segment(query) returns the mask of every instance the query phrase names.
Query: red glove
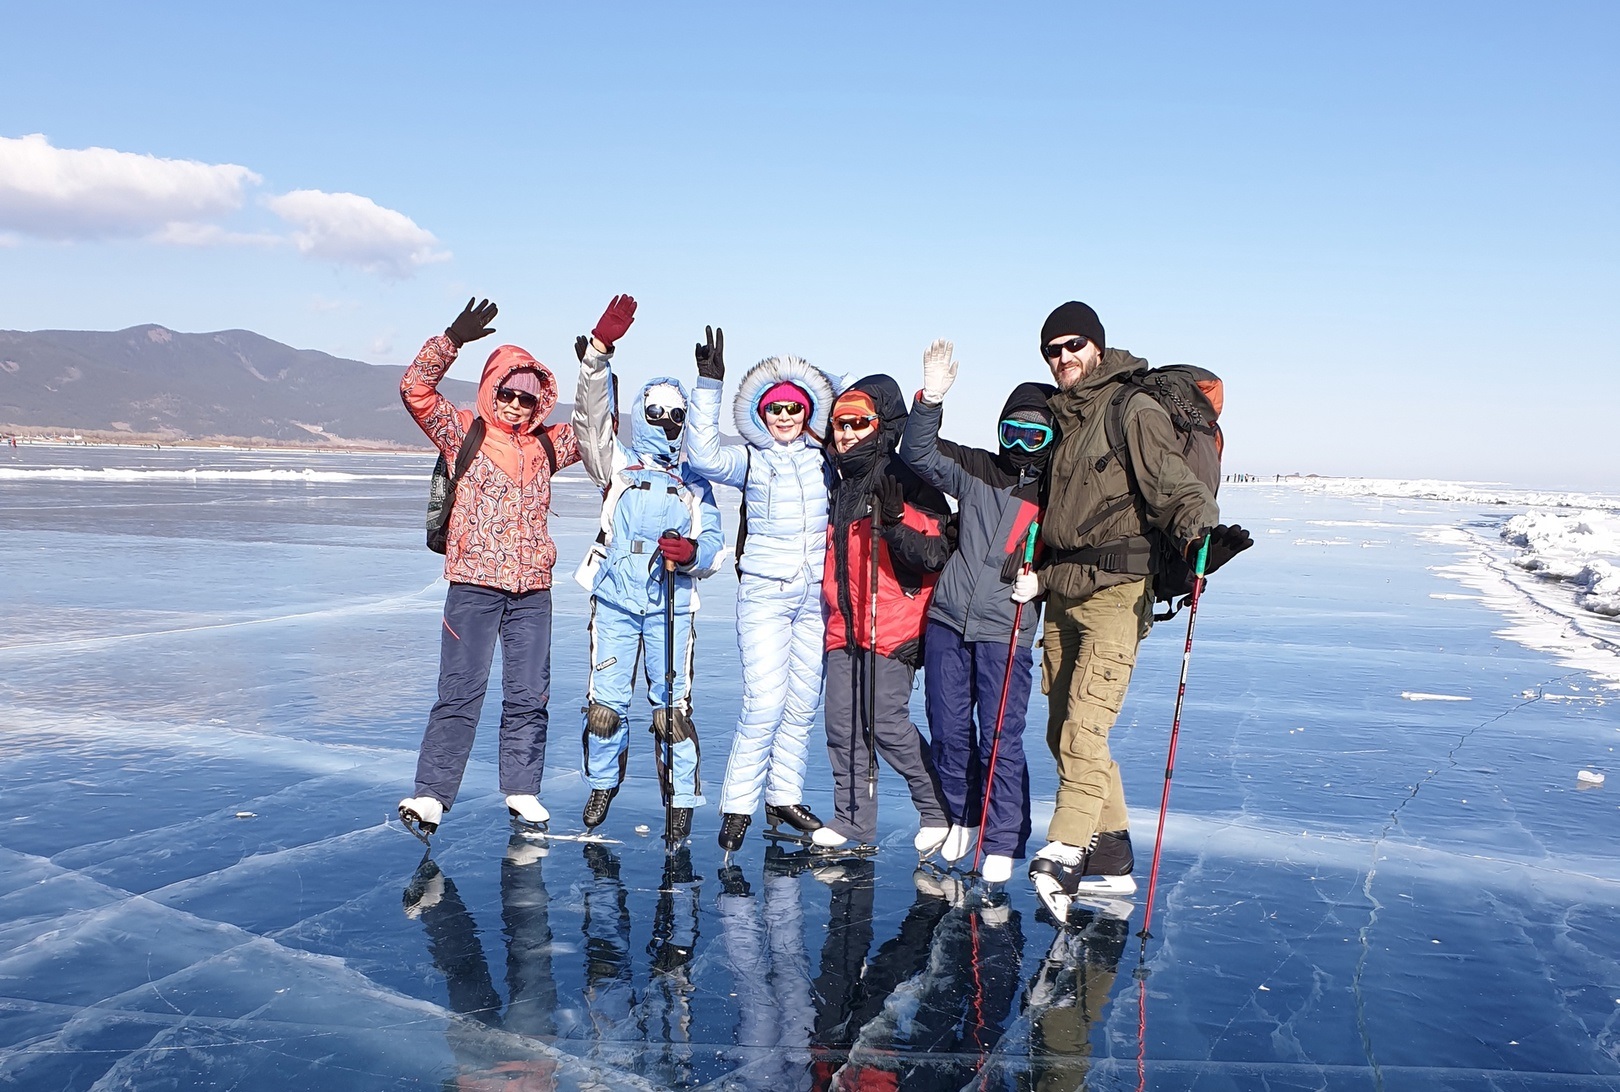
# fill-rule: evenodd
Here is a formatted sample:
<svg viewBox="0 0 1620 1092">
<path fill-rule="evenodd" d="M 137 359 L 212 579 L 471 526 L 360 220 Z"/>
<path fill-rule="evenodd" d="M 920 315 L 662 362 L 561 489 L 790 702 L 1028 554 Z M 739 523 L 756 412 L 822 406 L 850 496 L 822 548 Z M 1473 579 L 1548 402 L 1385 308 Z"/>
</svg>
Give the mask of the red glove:
<svg viewBox="0 0 1620 1092">
<path fill-rule="evenodd" d="M 659 553 L 667 560 L 679 567 L 689 566 L 695 558 L 698 544 L 692 539 L 683 537 L 672 531 L 667 531 L 660 538 L 658 542 Z"/>
<path fill-rule="evenodd" d="M 631 296 L 621 294 L 614 297 L 605 310 L 592 332 L 592 336 L 609 349 L 622 337 L 634 321 L 636 302 Z"/>
</svg>

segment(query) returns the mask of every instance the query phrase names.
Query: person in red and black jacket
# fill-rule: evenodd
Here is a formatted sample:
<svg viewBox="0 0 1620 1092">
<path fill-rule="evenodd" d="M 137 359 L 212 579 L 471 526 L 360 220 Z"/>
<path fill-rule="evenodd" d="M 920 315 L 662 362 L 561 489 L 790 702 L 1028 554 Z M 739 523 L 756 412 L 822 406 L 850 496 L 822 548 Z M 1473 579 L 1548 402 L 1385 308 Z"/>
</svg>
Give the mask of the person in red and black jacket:
<svg viewBox="0 0 1620 1092">
<path fill-rule="evenodd" d="M 895 454 L 907 415 L 898 383 L 884 374 L 861 379 L 834 401 L 827 455 L 835 473 L 829 500 L 828 551 L 823 580 L 823 604 L 827 616 L 825 725 L 835 784 L 834 819 L 811 835 L 813 845 L 824 850 L 869 851 L 877 839 L 877 821 L 872 746 L 906 780 L 921 821 L 915 847 L 925 856 L 940 848 L 949 829 L 938 780 L 925 739 L 910 719 L 908 707 L 914 673 L 920 664 L 930 593 L 952 551 L 949 507 L 940 491 L 924 483 Z"/>
</svg>

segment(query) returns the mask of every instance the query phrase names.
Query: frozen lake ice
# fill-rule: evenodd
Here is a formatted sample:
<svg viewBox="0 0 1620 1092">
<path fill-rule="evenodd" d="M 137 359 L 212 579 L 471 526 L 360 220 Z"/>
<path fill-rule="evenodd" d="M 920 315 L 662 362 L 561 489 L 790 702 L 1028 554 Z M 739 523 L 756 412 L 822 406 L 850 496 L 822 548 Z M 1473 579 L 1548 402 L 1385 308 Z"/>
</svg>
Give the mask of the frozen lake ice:
<svg viewBox="0 0 1620 1092">
<path fill-rule="evenodd" d="M 1253 529 L 1257 547 L 1216 576 L 1201 607 L 1152 932 L 1145 950 L 1130 924 L 1094 919 L 1063 933 L 1043 918 L 1019 869 L 1003 903 L 963 902 L 949 881 L 914 871 L 914 815 L 892 774 L 882 781 L 884 849 L 874 861 L 830 867 L 750 841 L 723 869 L 713 811 L 699 814 L 690 851 L 667 858 L 655 836 L 662 819 L 643 732 L 634 732 L 630 782 L 604 830 L 620 844 L 547 843 L 512 833 L 494 783 L 494 691 L 461 797 L 436 838 L 431 861 L 390 815 L 409 785 L 437 667 L 438 561 L 420 545 L 428 458 L 26 447 L 0 454 L 0 1087 L 27 1089 L 759 1088 L 1558 1089 L 1620 1087 L 1620 786 L 1581 788 L 1578 771 L 1613 774 L 1620 733 L 1620 631 L 1567 590 L 1512 565 L 1501 527 L 1545 498 L 1504 503 L 1470 490 L 1413 495 L 1247 483 L 1223 488 L 1223 513 Z M 1181 618 L 1150 637 L 1112 744 L 1124 771 L 1144 890 L 1183 634 Z M 586 595 L 564 577 L 556 583 L 553 714 L 544 797 L 559 829 L 577 829 Z M 718 784 L 740 695 L 728 568 L 705 588 L 695 694 L 707 782 Z M 567 571 L 594 532 L 595 494 L 575 470 L 558 485 L 554 526 Z M 831 797 L 825 755 L 813 748 L 809 804 L 824 812 Z M 1052 764 L 1031 740 L 1034 793 L 1051 800 Z"/>
</svg>

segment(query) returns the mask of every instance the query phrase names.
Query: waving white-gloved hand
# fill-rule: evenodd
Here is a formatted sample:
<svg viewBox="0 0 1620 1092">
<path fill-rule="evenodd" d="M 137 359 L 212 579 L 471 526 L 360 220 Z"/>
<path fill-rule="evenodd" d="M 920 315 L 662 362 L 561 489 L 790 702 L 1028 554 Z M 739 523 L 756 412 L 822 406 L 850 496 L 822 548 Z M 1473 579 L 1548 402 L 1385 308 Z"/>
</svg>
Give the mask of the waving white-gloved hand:
<svg viewBox="0 0 1620 1092">
<path fill-rule="evenodd" d="M 959 364 L 953 357 L 953 344 L 949 340 L 936 339 L 923 354 L 923 399 L 931 404 L 940 404 L 956 378 Z"/>
<path fill-rule="evenodd" d="M 1011 598 L 1016 603 L 1028 603 L 1040 594 L 1039 577 L 1033 572 L 1021 572 L 1014 580 Z"/>
</svg>

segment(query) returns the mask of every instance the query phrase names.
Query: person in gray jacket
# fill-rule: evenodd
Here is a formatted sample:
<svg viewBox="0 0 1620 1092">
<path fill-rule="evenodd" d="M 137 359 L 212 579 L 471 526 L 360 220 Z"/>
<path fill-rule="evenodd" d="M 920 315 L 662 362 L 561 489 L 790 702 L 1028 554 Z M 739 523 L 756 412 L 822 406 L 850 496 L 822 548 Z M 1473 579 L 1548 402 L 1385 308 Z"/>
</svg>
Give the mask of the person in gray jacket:
<svg viewBox="0 0 1620 1092">
<path fill-rule="evenodd" d="M 996 451 L 967 447 L 939 438 L 944 398 L 958 371 L 950 342 L 938 340 L 924 353 L 924 385 L 913 403 L 898 454 L 925 481 L 958 500 L 958 548 L 947 563 L 933 592 L 924 644 L 926 703 L 933 757 L 952 824 L 941 855 L 953 864 L 979 852 L 982 824 L 983 878 L 999 884 L 1010 879 L 1013 860 L 1023 858 L 1031 828 L 1029 783 L 1023 736 L 1032 683 L 1032 642 L 1040 613 L 1036 604 L 1021 612 L 1016 642 L 1012 632 L 1017 607 L 1010 595 L 1025 556 L 1025 542 L 1040 516 L 1040 483 L 1053 439 L 1053 420 L 1046 403 L 1057 388 L 1041 383 L 1021 383 L 1008 397 L 1001 413 Z M 1006 691 L 999 743 L 995 721 Z M 994 752 L 994 777 L 986 792 Z"/>
</svg>

